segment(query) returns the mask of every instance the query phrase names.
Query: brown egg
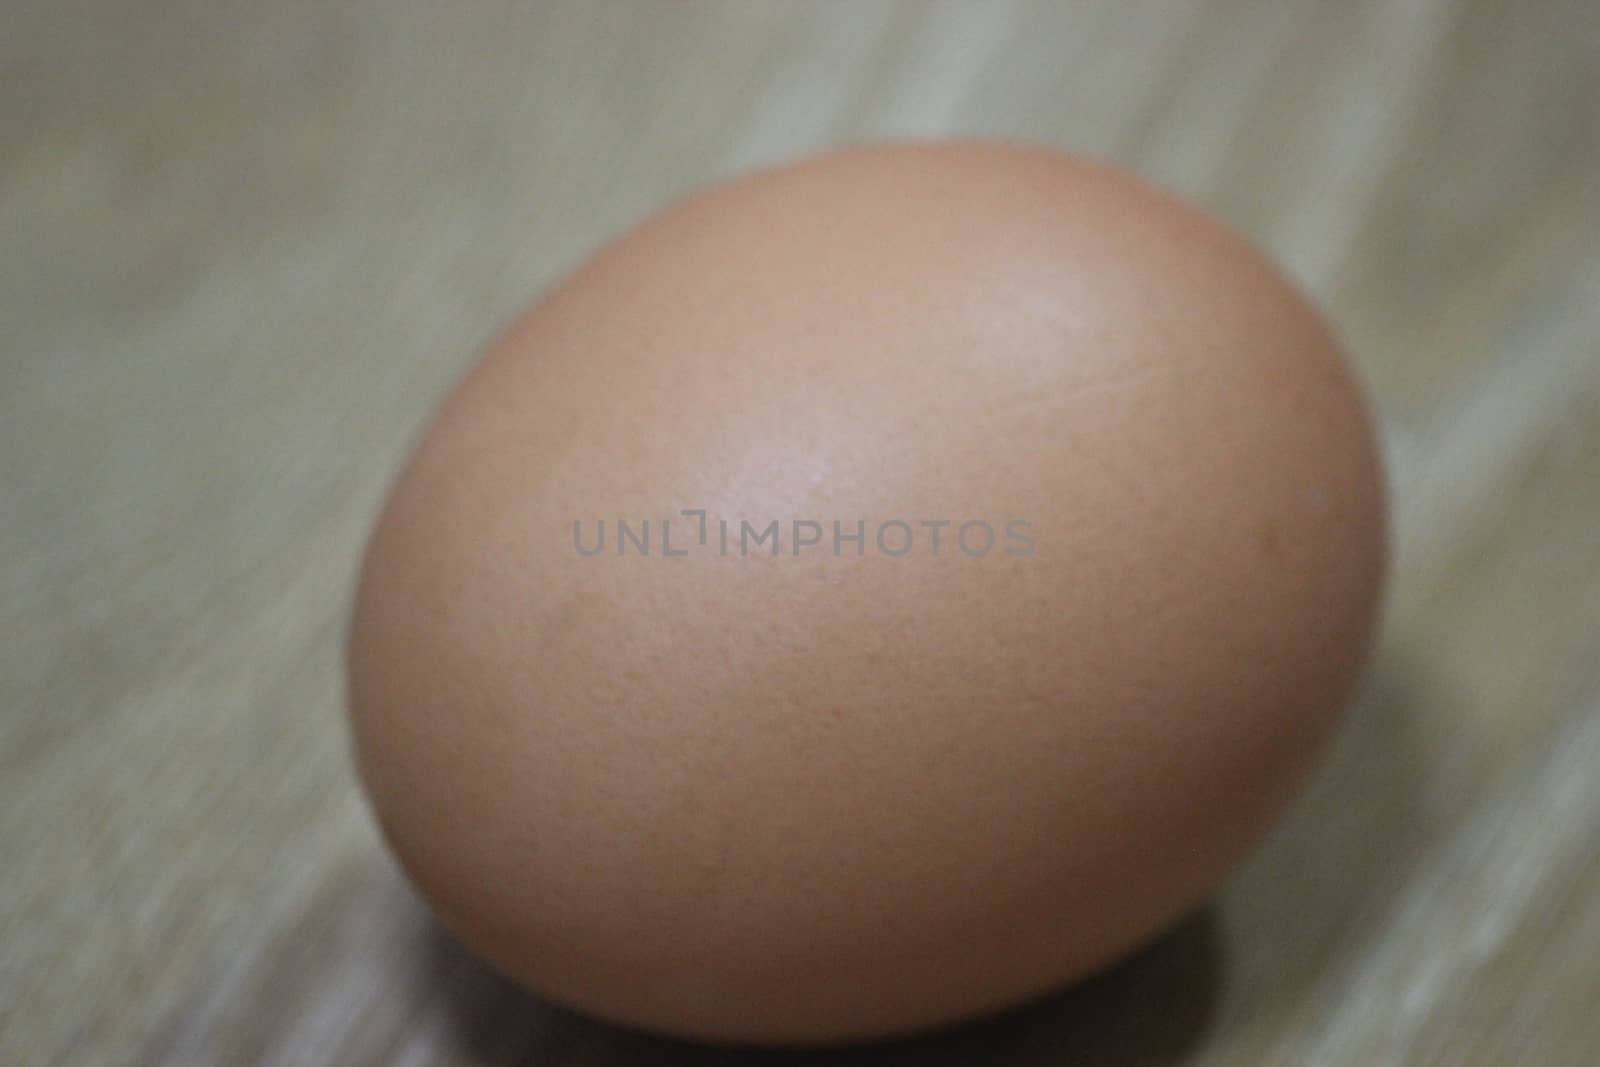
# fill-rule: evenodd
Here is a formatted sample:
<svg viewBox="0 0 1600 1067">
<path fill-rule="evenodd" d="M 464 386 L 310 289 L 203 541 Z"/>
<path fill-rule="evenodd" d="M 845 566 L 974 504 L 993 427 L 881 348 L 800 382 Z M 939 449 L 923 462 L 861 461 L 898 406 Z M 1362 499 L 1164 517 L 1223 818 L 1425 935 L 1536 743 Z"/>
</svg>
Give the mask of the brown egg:
<svg viewBox="0 0 1600 1067">
<path fill-rule="evenodd" d="M 609 1020 L 697 1038 L 760 1042 L 824 1042 L 894 1034 L 983 1014 L 1039 995 L 1116 960 L 1191 908 L 1260 837 L 1304 773 L 1354 683 L 1370 638 L 1384 557 L 1381 479 L 1361 399 L 1324 324 L 1255 250 L 1201 215 L 1113 170 L 1037 150 L 966 144 L 881 147 L 834 154 L 718 187 L 669 209 L 602 252 L 514 327 L 450 398 L 395 490 L 369 549 L 350 641 L 351 707 L 360 768 L 386 838 L 447 925 L 493 964 L 555 1001 Z"/>
</svg>

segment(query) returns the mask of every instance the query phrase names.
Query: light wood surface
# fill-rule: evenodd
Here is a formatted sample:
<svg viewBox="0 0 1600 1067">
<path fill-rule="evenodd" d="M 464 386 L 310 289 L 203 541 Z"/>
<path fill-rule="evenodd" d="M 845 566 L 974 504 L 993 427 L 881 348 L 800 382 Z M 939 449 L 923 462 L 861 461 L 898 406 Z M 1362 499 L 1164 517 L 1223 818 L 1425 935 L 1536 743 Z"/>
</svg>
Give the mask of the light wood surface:
<svg viewBox="0 0 1600 1067">
<path fill-rule="evenodd" d="M 340 637 L 358 551 L 388 479 L 441 392 L 520 306 L 618 230 L 692 185 L 830 144 L 890 135 L 979 134 L 1037 141 L 1121 162 L 1207 207 L 1261 240 L 1331 311 L 1381 415 L 1394 488 L 1396 553 L 1386 630 L 1359 700 L 1311 788 L 1261 851 L 1202 913 L 1124 967 L 1015 1016 L 922 1041 L 820 1057 L 827 1064 L 1597 1064 L 1600 1048 L 1600 7 L 1584 1 L 1156 2 L 562 0 L 557 3 L 8 2 L 0 17 L 0 1064 L 647 1064 L 812 1062 L 812 1056 L 715 1054 L 620 1033 L 555 1011 L 496 979 L 440 934 L 384 856 L 349 772 L 341 714 Z"/>
</svg>

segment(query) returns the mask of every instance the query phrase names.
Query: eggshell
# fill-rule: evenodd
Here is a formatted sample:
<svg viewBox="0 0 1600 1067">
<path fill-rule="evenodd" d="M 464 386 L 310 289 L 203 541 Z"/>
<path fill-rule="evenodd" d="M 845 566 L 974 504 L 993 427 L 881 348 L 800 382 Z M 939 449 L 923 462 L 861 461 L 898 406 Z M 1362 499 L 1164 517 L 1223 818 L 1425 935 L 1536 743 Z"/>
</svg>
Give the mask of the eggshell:
<svg viewBox="0 0 1600 1067">
<path fill-rule="evenodd" d="M 1028 148 L 936 143 L 850 150 L 725 184 L 676 205 L 605 249 L 512 328 L 450 398 L 397 485 L 370 545 L 349 643 L 351 710 L 360 769 L 385 837 L 445 923 L 489 961 L 553 1000 L 609 1020 L 716 1041 L 825 1042 L 895 1034 L 978 1015 L 1034 997 L 1116 960 L 1192 907 L 1260 837 L 1300 780 L 1353 685 L 1369 642 L 1384 562 L 1383 504 L 1371 426 L 1333 338 L 1318 317 L 1252 247 L 1194 211 L 1111 169 Z"/>
</svg>

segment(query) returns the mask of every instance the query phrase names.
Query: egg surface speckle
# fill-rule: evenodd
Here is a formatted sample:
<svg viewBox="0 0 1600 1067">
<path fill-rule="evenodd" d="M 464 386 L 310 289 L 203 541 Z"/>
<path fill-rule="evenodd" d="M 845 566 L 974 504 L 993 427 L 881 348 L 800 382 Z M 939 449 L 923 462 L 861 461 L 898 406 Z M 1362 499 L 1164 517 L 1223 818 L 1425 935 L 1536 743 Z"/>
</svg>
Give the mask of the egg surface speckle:
<svg viewBox="0 0 1600 1067">
<path fill-rule="evenodd" d="M 1044 993 L 1121 957 L 1194 905 L 1259 838 L 1302 777 L 1358 675 L 1373 625 L 1384 555 L 1383 501 L 1371 427 L 1333 338 L 1313 311 L 1250 246 L 1198 213 L 1116 171 L 1043 151 L 975 143 L 858 148 L 741 179 L 684 200 L 612 244 L 530 310 L 452 394 L 398 482 L 369 547 L 349 641 L 351 713 L 358 764 L 386 839 L 446 924 L 494 965 L 555 1001 L 609 1020 L 713 1041 L 826 1042 L 902 1033 L 986 1013 Z"/>
</svg>

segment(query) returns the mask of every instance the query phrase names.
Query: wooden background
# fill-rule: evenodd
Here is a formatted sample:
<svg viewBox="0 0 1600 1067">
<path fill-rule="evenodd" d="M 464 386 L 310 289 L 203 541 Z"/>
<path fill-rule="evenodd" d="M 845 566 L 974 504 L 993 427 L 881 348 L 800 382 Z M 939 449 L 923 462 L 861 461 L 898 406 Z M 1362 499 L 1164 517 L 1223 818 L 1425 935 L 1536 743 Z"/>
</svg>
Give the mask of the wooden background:
<svg viewBox="0 0 1600 1067">
<path fill-rule="evenodd" d="M 1107 976 L 1010 1017 L 926 1040 L 820 1057 L 848 1064 L 1600 1064 L 1600 7 L 1586 1 L 1136 2 L 567 0 L 539 3 L 247 0 L 0 1 L 0 1064 L 653 1064 L 813 1062 L 803 1054 L 722 1054 L 630 1036 L 559 1013 L 499 981 L 442 937 L 384 857 L 350 776 L 341 716 L 340 637 L 357 553 L 386 483 L 440 393 L 518 308 L 607 237 L 689 186 L 828 144 L 892 134 L 976 133 L 1034 140 L 1118 161 L 1197 201 L 1260 239 L 1331 311 L 1378 406 L 1395 490 L 1396 561 L 1385 633 L 1360 699 L 1314 784 L 1258 856 L 1180 931 Z"/>
</svg>

